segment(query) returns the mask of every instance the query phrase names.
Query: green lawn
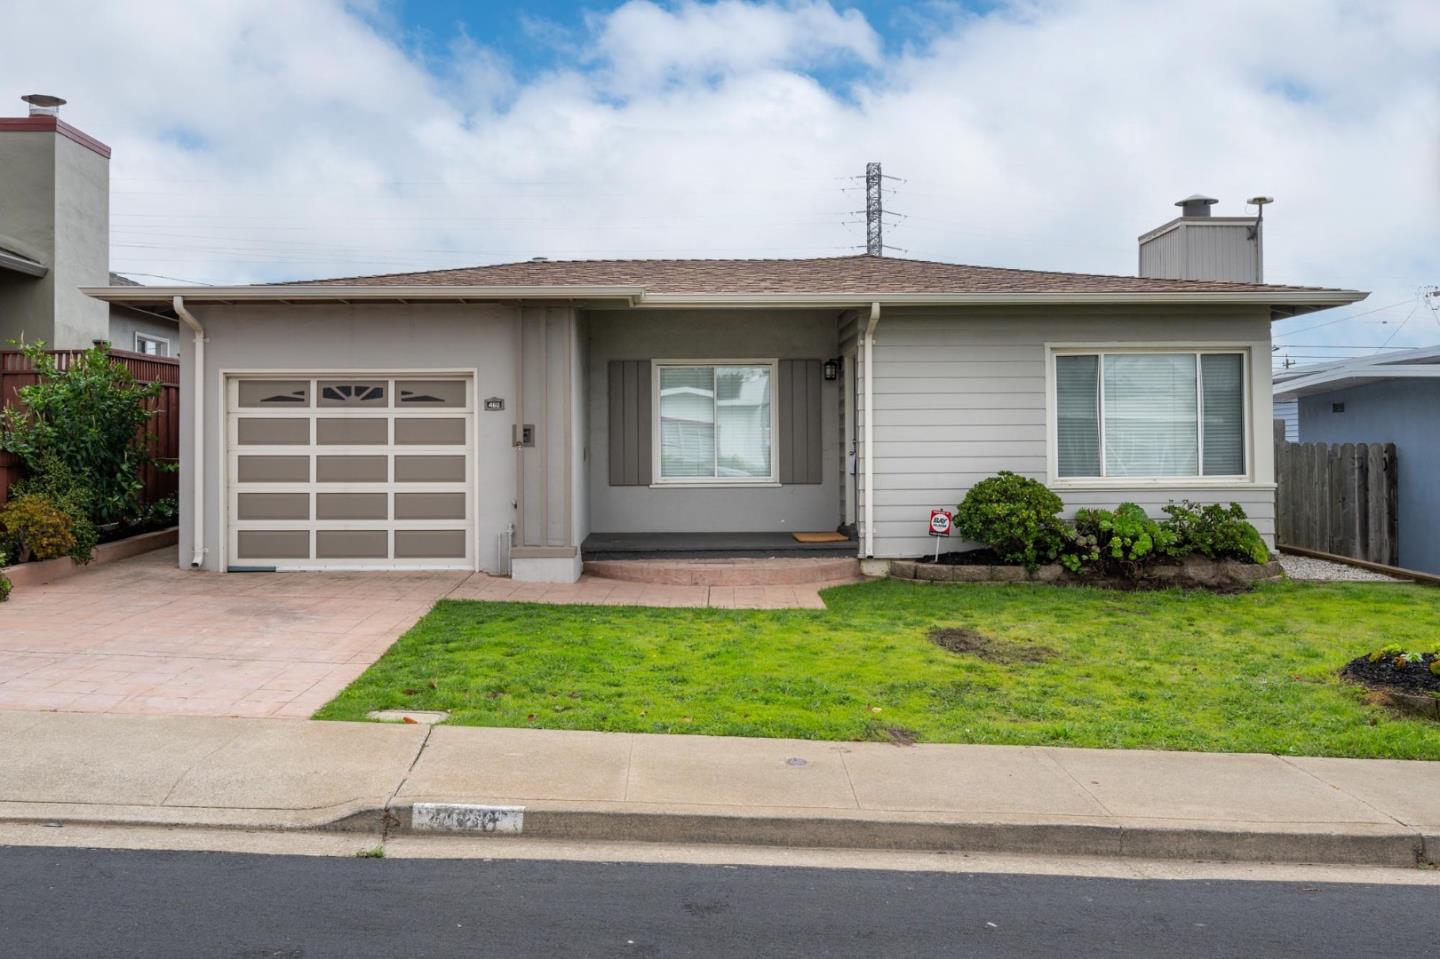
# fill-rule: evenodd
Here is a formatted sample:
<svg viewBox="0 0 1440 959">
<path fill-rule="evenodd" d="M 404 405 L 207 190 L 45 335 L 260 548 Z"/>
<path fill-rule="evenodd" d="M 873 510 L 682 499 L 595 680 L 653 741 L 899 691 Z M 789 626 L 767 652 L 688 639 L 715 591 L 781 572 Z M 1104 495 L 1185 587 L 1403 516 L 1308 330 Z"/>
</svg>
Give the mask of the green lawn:
<svg viewBox="0 0 1440 959">
<path fill-rule="evenodd" d="M 917 741 L 1059 745 L 1440 759 L 1440 723 L 1395 715 L 1365 702 L 1364 691 L 1336 680 L 1335 672 L 1349 659 L 1387 641 L 1431 649 L 1440 639 L 1440 591 L 1399 584 L 1274 584 L 1237 596 L 1196 592 L 1130 593 L 1038 586 L 935 586 L 897 581 L 881 581 L 829 590 L 826 611 L 744 611 L 538 605 L 443 601 L 318 716 L 356 721 L 379 708 L 443 709 L 458 724 L 850 740 L 913 736 Z M 995 641 L 989 658 L 941 649 L 928 638 L 933 627 L 967 627 Z"/>
</svg>

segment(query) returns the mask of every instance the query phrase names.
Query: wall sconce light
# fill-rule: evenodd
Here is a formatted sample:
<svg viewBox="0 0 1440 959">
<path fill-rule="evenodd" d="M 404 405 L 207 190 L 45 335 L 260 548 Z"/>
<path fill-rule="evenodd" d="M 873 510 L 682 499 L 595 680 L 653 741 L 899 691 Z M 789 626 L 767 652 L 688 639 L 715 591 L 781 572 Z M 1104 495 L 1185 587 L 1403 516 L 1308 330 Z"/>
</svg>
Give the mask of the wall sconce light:
<svg viewBox="0 0 1440 959">
<path fill-rule="evenodd" d="M 838 358 L 826 360 L 823 365 L 823 376 L 826 381 L 833 381 L 838 379 L 840 368 L 840 361 Z"/>
</svg>

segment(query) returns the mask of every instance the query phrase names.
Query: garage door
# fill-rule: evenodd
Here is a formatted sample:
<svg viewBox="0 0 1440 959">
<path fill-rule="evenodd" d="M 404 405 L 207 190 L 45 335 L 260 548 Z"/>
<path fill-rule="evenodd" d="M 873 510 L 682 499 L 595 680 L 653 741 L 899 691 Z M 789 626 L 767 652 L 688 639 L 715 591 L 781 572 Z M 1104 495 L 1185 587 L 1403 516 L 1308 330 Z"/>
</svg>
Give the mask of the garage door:
<svg viewBox="0 0 1440 959">
<path fill-rule="evenodd" d="M 288 375 L 227 379 L 227 564 L 231 569 L 473 569 L 473 383 L 470 378 L 403 375 Z"/>
</svg>

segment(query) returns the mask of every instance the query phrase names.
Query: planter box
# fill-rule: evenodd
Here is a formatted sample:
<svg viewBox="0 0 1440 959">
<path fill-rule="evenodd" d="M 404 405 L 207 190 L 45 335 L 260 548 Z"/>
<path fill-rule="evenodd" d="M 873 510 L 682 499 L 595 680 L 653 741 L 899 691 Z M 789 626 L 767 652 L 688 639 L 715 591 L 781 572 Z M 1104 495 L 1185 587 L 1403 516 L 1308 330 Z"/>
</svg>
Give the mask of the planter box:
<svg viewBox="0 0 1440 959">
<path fill-rule="evenodd" d="M 937 583 L 1046 583 L 1064 585 L 1087 585 L 1125 589 L 1140 587 L 1179 587 L 1230 590 L 1247 588 L 1255 583 L 1279 581 L 1285 577 L 1278 561 L 1256 564 L 1191 556 L 1178 562 L 1154 565 L 1140 580 L 1107 577 L 1091 574 L 1073 574 L 1057 564 L 1042 565 L 1032 573 L 1019 566 L 991 565 L 949 565 L 910 561 L 891 561 L 889 575 L 895 578 Z"/>
<path fill-rule="evenodd" d="M 16 588 L 41 585 L 72 576 L 88 569 L 178 543 L 178 526 L 138 535 L 100 545 L 94 548 L 92 562 L 80 566 L 68 557 L 15 565 L 0 570 Z"/>
</svg>

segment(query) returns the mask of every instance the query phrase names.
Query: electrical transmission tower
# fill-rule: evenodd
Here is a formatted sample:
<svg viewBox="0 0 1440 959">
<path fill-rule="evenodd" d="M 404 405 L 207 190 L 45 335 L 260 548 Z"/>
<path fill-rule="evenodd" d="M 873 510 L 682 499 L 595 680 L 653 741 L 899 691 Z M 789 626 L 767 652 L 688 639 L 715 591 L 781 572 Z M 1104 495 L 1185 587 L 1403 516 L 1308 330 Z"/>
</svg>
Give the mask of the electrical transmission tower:
<svg viewBox="0 0 1440 959">
<path fill-rule="evenodd" d="M 887 215 L 904 219 L 903 214 L 887 213 L 884 208 L 885 180 L 899 181 L 900 178 L 883 175 L 880 162 L 867 162 L 864 178 L 866 202 L 864 211 L 866 228 L 866 240 L 865 249 L 868 256 L 883 256 L 887 248 L 883 238 L 884 220 Z M 904 251 L 891 245 L 888 249 Z M 856 215 L 862 211 L 855 211 Z"/>
</svg>

